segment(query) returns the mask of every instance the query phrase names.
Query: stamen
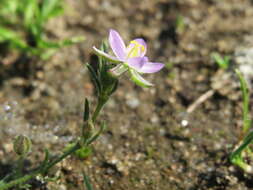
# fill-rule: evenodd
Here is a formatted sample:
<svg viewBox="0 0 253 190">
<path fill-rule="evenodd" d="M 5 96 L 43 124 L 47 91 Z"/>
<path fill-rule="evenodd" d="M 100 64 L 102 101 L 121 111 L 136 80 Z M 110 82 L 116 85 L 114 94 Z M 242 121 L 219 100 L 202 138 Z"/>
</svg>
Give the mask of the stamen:
<svg viewBox="0 0 253 190">
<path fill-rule="evenodd" d="M 145 47 L 141 44 L 134 40 L 130 42 L 130 44 L 134 44 L 136 46 L 141 48 L 141 51 L 145 52 L 143 51 L 145 51 Z"/>
</svg>

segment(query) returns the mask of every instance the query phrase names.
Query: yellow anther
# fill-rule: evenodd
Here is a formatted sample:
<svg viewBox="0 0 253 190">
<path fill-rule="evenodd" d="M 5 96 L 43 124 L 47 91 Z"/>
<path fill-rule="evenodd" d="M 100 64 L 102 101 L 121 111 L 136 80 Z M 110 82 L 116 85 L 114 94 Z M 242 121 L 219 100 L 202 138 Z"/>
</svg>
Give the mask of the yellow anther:
<svg viewBox="0 0 253 190">
<path fill-rule="evenodd" d="M 143 51 L 145 51 L 145 47 L 141 44 L 134 40 L 130 42 L 130 44 L 134 44 L 136 46 L 141 48 L 141 51 L 145 52 Z"/>
</svg>

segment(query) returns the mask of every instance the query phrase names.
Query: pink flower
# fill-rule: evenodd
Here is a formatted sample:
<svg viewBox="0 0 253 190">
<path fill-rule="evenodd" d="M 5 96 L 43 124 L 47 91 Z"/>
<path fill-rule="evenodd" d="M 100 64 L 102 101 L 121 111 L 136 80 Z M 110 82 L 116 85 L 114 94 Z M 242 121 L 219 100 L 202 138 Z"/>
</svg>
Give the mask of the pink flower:
<svg viewBox="0 0 253 190">
<path fill-rule="evenodd" d="M 117 31 L 111 29 L 109 33 L 109 43 L 112 50 L 114 54 L 114 56 L 108 54 L 94 47 L 93 48 L 97 55 L 103 57 L 109 61 L 119 64 L 111 70 L 112 73 L 118 76 L 126 71 L 130 71 L 131 78 L 136 84 L 141 86 L 146 87 L 152 86 L 152 84 L 144 79 L 140 74 L 145 73 L 153 73 L 157 72 L 163 68 L 165 64 L 154 62 L 150 62 L 145 55 L 146 54 L 147 46 L 145 42 L 142 38 L 138 38 L 131 41 L 129 45 L 126 47 L 124 42 L 121 37 Z"/>
</svg>

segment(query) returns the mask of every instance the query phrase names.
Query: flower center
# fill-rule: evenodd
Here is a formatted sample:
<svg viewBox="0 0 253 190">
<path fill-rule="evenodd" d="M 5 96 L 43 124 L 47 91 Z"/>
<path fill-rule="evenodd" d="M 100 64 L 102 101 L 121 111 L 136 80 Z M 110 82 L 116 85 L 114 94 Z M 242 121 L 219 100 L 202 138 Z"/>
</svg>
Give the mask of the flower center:
<svg viewBox="0 0 253 190">
<path fill-rule="evenodd" d="M 145 47 L 141 44 L 134 40 L 132 41 L 131 41 L 128 47 L 129 51 L 127 55 L 128 58 L 136 57 L 140 56 L 141 53 L 145 51 Z"/>
</svg>

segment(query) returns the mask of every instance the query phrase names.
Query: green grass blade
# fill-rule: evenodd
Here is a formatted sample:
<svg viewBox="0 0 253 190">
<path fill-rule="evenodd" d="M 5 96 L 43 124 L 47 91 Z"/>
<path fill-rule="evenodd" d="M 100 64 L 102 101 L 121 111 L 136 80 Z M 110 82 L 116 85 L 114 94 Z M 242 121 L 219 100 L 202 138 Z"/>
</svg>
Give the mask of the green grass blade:
<svg viewBox="0 0 253 190">
<path fill-rule="evenodd" d="M 11 46 L 15 46 L 17 48 L 21 49 L 25 51 L 29 51 L 29 48 L 25 41 L 23 41 L 23 39 L 16 33 L 9 29 L 2 27 L 0 29 L 0 42 L 6 42 L 10 44 Z"/>
<path fill-rule="evenodd" d="M 18 35 L 14 32 L 11 30 L 7 28 L 1 27 L 0 30 L 0 41 L 2 42 L 8 40 L 10 40 L 14 38 L 18 38 Z"/>
<path fill-rule="evenodd" d="M 244 139 L 241 145 L 231 154 L 230 159 L 231 160 L 233 160 L 237 157 L 242 157 L 240 156 L 243 150 L 247 148 L 248 145 L 252 142 L 253 138 L 253 131 L 249 133 Z"/>
<path fill-rule="evenodd" d="M 22 11 L 24 15 L 24 23 L 26 27 L 28 27 L 33 24 L 35 24 L 36 13 L 38 10 L 38 2 L 35 0 L 27 0 L 24 6 Z"/>
<path fill-rule="evenodd" d="M 57 16 L 62 13 L 63 13 L 62 0 L 43 0 L 42 2 L 41 15 L 40 15 L 42 20 L 45 21 L 52 17 Z"/>
<path fill-rule="evenodd" d="M 91 184 L 88 176 L 83 173 L 84 184 L 86 188 L 86 190 L 93 190 L 93 188 Z"/>
<path fill-rule="evenodd" d="M 54 48 L 56 49 L 71 45 L 84 41 L 85 38 L 83 37 L 72 37 L 74 38 L 67 39 L 57 42 L 48 41 L 41 39 L 39 42 L 39 47 L 43 49 Z"/>
<path fill-rule="evenodd" d="M 244 138 L 242 142 L 238 148 L 232 152 L 229 158 L 232 163 L 240 167 L 245 171 L 249 171 L 251 169 L 249 165 L 248 164 L 244 162 L 244 160 L 241 153 L 249 148 L 248 146 L 253 140 L 253 131 L 249 132 L 249 130 L 251 126 L 251 121 L 249 117 L 249 92 L 248 88 L 247 83 L 242 74 L 239 70 L 236 69 L 235 71 L 239 79 L 240 83 L 241 90 L 243 97 L 243 132 Z"/>
<path fill-rule="evenodd" d="M 212 55 L 212 57 L 217 65 L 221 68 L 223 69 L 227 69 L 229 67 L 230 61 L 230 57 L 228 56 L 224 56 L 224 58 L 222 58 L 219 54 L 215 53 Z"/>
<path fill-rule="evenodd" d="M 242 93 L 243 97 L 243 130 L 244 134 L 246 134 L 251 126 L 251 120 L 249 116 L 249 92 L 247 83 L 242 74 L 239 70 L 236 69 L 235 71 L 239 79 Z"/>
</svg>

